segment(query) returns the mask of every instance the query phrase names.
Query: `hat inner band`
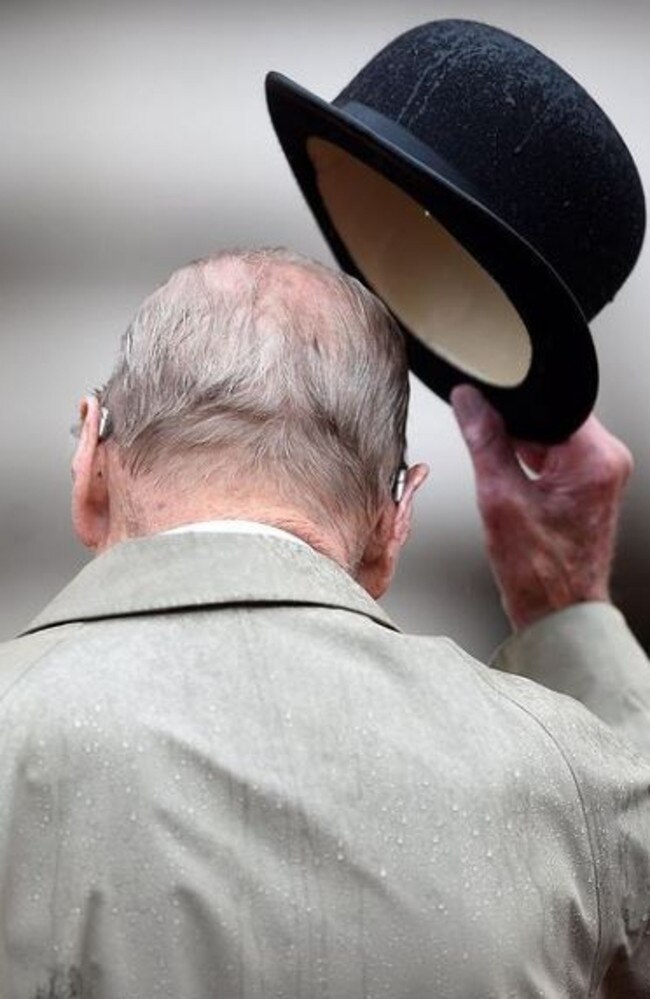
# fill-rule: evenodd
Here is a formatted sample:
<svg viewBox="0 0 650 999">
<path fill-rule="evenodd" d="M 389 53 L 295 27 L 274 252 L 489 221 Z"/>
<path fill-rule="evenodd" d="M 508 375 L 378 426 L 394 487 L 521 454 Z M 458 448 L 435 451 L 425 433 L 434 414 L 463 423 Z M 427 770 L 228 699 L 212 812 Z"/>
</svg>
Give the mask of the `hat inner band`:
<svg viewBox="0 0 650 999">
<path fill-rule="evenodd" d="M 531 339 L 524 322 L 502 287 L 430 212 L 374 168 L 327 139 L 311 136 L 305 145 L 313 167 L 318 191 L 332 223 L 360 273 L 402 323 L 427 348 L 463 372 L 490 385 L 505 388 L 520 386 L 529 372 L 532 359 Z M 447 167 L 446 176 L 454 183 Z"/>
</svg>

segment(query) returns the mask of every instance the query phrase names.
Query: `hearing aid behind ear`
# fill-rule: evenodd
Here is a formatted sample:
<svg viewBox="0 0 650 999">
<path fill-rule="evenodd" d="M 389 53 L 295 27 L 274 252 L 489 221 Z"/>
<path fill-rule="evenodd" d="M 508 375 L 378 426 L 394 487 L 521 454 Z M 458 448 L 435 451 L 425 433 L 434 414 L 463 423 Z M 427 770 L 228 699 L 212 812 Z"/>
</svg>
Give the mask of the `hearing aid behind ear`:
<svg viewBox="0 0 650 999">
<path fill-rule="evenodd" d="M 405 488 L 407 471 L 407 467 L 403 464 L 398 471 L 395 477 L 392 488 L 392 495 L 393 501 L 397 504 L 402 500 Z"/>
<path fill-rule="evenodd" d="M 101 407 L 99 428 L 98 433 L 98 438 L 100 442 L 105 441 L 111 434 L 113 429 L 112 418 L 109 410 L 105 407 Z"/>
</svg>

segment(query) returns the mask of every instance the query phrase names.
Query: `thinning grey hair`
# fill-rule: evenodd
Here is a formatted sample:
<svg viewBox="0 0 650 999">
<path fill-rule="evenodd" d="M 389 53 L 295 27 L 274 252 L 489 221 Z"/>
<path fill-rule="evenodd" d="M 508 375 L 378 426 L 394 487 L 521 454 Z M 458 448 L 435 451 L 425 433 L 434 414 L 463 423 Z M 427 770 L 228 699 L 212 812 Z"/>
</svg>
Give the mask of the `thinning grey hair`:
<svg viewBox="0 0 650 999">
<path fill-rule="evenodd" d="M 282 248 L 224 252 L 183 267 L 143 303 L 123 337 L 116 367 L 98 397 L 111 414 L 113 438 L 122 462 L 133 478 L 151 473 L 161 482 L 181 466 L 183 476 L 231 483 L 253 480 L 331 523 L 339 518 L 372 514 L 390 495 L 391 483 L 404 458 L 406 420 L 409 390 L 405 347 L 399 326 L 379 300 L 356 280 Z"/>
</svg>

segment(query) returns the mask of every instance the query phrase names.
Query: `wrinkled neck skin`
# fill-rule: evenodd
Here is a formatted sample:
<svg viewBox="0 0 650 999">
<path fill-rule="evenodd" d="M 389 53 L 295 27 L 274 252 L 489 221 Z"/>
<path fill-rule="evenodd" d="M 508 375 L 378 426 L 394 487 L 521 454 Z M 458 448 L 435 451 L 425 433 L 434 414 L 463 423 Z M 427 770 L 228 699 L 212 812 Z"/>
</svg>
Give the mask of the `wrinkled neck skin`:
<svg viewBox="0 0 650 999">
<path fill-rule="evenodd" d="M 225 493 L 210 485 L 200 487 L 184 485 L 180 480 L 163 486 L 144 477 L 135 481 L 111 461 L 109 493 L 110 516 L 109 529 L 96 550 L 97 554 L 124 540 L 158 534 L 187 524 L 224 520 L 245 520 L 273 526 L 297 536 L 317 551 L 333 560 L 353 576 L 356 572 L 365 540 L 357 525 L 345 525 L 337 530 L 334 525 L 318 523 L 303 510 L 287 503 L 267 489 L 260 495 L 258 490 L 241 484 L 234 489 L 230 483 Z"/>
<path fill-rule="evenodd" d="M 96 399 L 86 399 L 81 404 L 82 434 L 73 462 L 72 519 L 77 538 L 88 548 L 98 554 L 125 540 L 159 533 L 190 523 L 229 519 L 244 519 L 274 526 L 294 534 L 316 550 L 336 562 L 376 599 L 385 593 L 393 577 L 400 551 L 408 538 L 414 494 L 428 476 L 426 465 L 416 465 L 407 470 L 401 499 L 395 503 L 389 495 L 381 506 L 371 517 L 352 510 L 349 517 L 318 509 L 318 516 L 288 500 L 267 481 L 256 483 L 239 479 L 217 480 L 214 474 L 203 480 L 172 470 L 163 477 L 131 476 L 120 461 L 116 448 L 98 441 L 99 411 Z"/>
</svg>

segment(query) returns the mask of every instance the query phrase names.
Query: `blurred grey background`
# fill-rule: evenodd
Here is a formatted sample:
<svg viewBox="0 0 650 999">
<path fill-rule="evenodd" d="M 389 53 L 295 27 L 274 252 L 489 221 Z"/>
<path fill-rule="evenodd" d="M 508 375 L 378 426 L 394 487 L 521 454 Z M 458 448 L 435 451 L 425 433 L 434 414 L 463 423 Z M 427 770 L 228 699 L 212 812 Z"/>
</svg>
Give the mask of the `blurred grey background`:
<svg viewBox="0 0 650 999">
<path fill-rule="evenodd" d="M 78 399 L 108 376 L 118 339 L 139 300 L 181 262 L 227 245 L 287 244 L 326 261 L 331 259 L 299 194 L 270 127 L 262 95 L 266 70 L 279 69 L 322 96 L 331 99 L 384 43 L 416 23 L 449 15 L 487 21 L 527 38 L 573 73 L 614 119 L 636 158 L 646 186 L 650 190 L 650 137 L 648 129 L 650 5 L 642 0 L 525 3 L 520 0 L 348 0 L 274 0 L 103 3 L 9 0 L 0 3 L 0 312 L 2 416 L 0 420 L 0 638 L 14 634 L 87 559 L 71 535 L 68 513 L 70 429 Z M 414 381 L 410 436 L 410 458 L 429 462 L 432 474 L 421 496 L 415 529 L 387 607 L 402 628 L 448 634 L 485 658 L 508 632 L 484 557 L 469 465 L 447 406 Z M 593 325 L 603 376 L 597 412 L 633 449 L 638 465 L 625 507 L 614 594 L 640 638 L 650 648 L 650 623 L 646 611 L 650 574 L 650 523 L 645 511 L 650 482 L 647 428 L 650 423 L 649 252 L 647 248 L 627 285 Z"/>
</svg>

